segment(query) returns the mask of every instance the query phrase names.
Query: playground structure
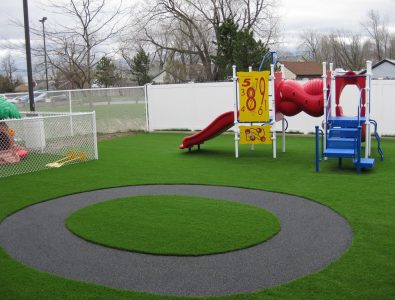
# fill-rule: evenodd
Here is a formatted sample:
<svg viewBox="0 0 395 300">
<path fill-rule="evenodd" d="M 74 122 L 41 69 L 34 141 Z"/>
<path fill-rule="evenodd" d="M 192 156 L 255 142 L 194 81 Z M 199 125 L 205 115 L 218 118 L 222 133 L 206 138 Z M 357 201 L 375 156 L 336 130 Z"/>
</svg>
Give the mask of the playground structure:
<svg viewBox="0 0 395 300">
<path fill-rule="evenodd" d="M 285 116 L 293 116 L 303 111 L 308 114 L 314 117 L 318 117 L 323 115 L 323 82 L 319 79 L 312 80 L 302 85 L 292 80 L 284 80 L 282 72 L 274 72 L 274 64 L 271 64 L 271 71 L 255 72 L 240 72 L 236 73 L 236 68 L 234 67 L 233 79 L 235 84 L 235 96 L 234 111 L 229 111 L 222 114 L 210 123 L 207 127 L 193 135 L 185 137 L 182 141 L 179 149 L 184 149 L 188 148 L 190 152 L 195 144 L 200 150 L 200 145 L 206 141 L 215 137 L 234 126 L 235 126 L 235 153 L 236 159 L 239 155 L 238 150 L 238 144 L 273 144 L 273 157 L 276 158 L 277 147 L 276 146 L 276 122 L 281 121 L 282 145 L 282 151 L 285 152 L 285 139 L 286 121 Z"/>
<path fill-rule="evenodd" d="M 182 141 L 180 149 L 191 149 L 196 145 L 200 150 L 200 145 L 206 141 L 215 137 L 234 126 L 235 126 L 235 156 L 238 157 L 238 144 L 273 144 L 273 157 L 276 157 L 276 136 L 275 123 L 281 121 L 282 128 L 283 150 L 285 153 L 285 133 L 286 121 L 284 116 L 293 116 L 303 111 L 314 117 L 323 116 L 323 106 L 322 93 L 323 91 L 322 80 L 318 79 L 312 80 L 303 85 L 291 80 L 283 80 L 283 76 L 282 72 L 274 72 L 274 63 L 271 67 L 271 72 L 266 71 L 260 72 L 241 72 L 237 73 L 234 67 L 235 96 L 234 111 L 229 111 L 222 114 L 215 119 L 204 129 L 193 135 L 185 137 Z"/>
<path fill-rule="evenodd" d="M 343 158 L 351 158 L 359 174 L 363 168 L 373 168 L 375 161 L 371 156 L 371 125 L 374 125 L 374 136 L 377 138 L 378 150 L 381 160 L 383 160 L 383 152 L 381 148 L 381 142 L 377 130 L 377 122 L 370 118 L 371 106 L 371 83 L 372 65 L 370 61 L 367 61 L 367 72 L 363 75 L 359 75 L 352 71 L 348 72 L 343 75 L 336 74 L 333 70 L 333 64 L 330 64 L 330 80 L 327 82 L 326 63 L 323 63 L 323 81 L 324 89 L 323 93 L 325 117 L 322 131 L 317 125 L 315 130 L 316 134 L 316 172 L 319 172 L 319 165 L 321 160 L 330 157 L 338 158 L 339 166 L 341 168 Z M 340 101 L 340 97 L 343 90 L 347 85 L 352 85 L 357 87 L 359 92 L 358 104 L 355 116 L 345 116 Z M 322 152 L 319 151 L 319 136 L 322 132 Z M 364 156 L 362 153 L 362 142 L 365 141 Z"/>
<path fill-rule="evenodd" d="M 235 65 L 233 69 L 233 80 L 235 84 L 235 99 L 234 110 L 223 113 L 202 130 L 193 135 L 183 138 L 182 143 L 178 148 L 191 150 L 196 145 L 200 150 L 200 145 L 206 141 L 215 137 L 234 126 L 235 138 L 235 157 L 239 157 L 238 144 L 250 144 L 252 148 L 256 144 L 272 144 L 274 159 L 277 155 L 277 140 L 276 123 L 281 121 L 282 151 L 285 152 L 285 127 L 286 121 L 285 116 L 293 116 L 303 111 L 313 117 L 320 117 L 324 115 L 323 128 L 323 142 L 321 158 L 317 149 L 316 155 L 316 169 L 318 173 L 320 160 L 330 157 L 339 157 L 339 167 L 343 158 L 353 158 L 358 173 L 363 168 L 374 168 L 374 159 L 369 157 L 371 149 L 370 123 L 375 126 L 374 134 L 378 141 L 378 150 L 382 160 L 383 154 L 380 144 L 380 138 L 377 132 L 377 122 L 370 118 L 370 86 L 371 62 L 368 62 L 368 71 L 366 75 L 359 75 L 351 71 L 343 75 L 337 75 L 333 70 L 333 64 L 330 64 L 330 70 L 326 71 L 326 63 L 323 63 L 323 72 L 322 79 L 314 79 L 302 84 L 292 80 L 283 80 L 283 72 L 274 72 L 274 63 L 270 67 L 270 71 L 256 72 L 236 72 Z M 357 115 L 353 117 L 345 116 L 340 101 L 340 95 L 346 85 L 356 85 L 360 92 L 360 98 Z M 361 158 L 362 141 L 365 141 L 365 157 Z M 316 127 L 317 137 L 316 148 L 319 149 L 319 135 L 320 130 Z M 336 107 L 332 117 L 332 108 L 331 99 L 335 99 Z M 330 81 L 326 81 L 329 76 Z"/>
</svg>

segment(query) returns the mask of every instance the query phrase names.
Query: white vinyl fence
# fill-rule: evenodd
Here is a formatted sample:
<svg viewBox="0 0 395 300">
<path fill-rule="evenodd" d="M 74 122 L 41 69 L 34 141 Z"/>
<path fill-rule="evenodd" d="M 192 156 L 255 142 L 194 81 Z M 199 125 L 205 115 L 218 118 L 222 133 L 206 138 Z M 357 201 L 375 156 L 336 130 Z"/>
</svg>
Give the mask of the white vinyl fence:
<svg viewBox="0 0 395 300">
<path fill-rule="evenodd" d="M 234 109 L 234 99 L 235 91 L 233 82 L 219 82 L 217 83 L 197 83 L 170 85 L 148 85 L 147 90 L 149 125 L 149 131 L 162 130 L 200 130 L 204 128 L 221 113 Z M 371 117 L 378 122 L 378 129 L 380 134 L 391 135 L 395 135 L 395 122 L 393 121 L 395 113 L 395 80 L 372 80 Z M 309 133 L 313 132 L 316 125 L 321 125 L 324 117 L 316 118 L 312 117 L 303 112 L 293 117 L 286 117 L 289 123 L 288 132 L 296 132 Z M 350 115 L 356 115 L 359 97 L 358 91 L 352 86 L 346 86 L 341 97 L 341 101 L 345 114 Z"/>
<path fill-rule="evenodd" d="M 222 113 L 233 109 L 234 105 L 234 84 L 231 82 L 215 82 L 211 83 L 194 83 L 182 84 L 160 85 L 147 85 L 148 108 L 149 124 L 149 131 L 160 130 L 200 130 L 207 126 L 212 120 Z"/>
</svg>

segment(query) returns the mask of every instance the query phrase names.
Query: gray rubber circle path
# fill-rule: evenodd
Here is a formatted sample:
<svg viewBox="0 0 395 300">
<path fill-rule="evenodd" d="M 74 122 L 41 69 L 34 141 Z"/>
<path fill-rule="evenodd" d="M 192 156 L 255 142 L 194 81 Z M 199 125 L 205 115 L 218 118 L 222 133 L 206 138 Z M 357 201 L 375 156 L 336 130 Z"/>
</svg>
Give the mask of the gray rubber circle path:
<svg viewBox="0 0 395 300">
<path fill-rule="evenodd" d="M 114 188 L 87 192 L 63 197 L 31 206 L 16 213 L 5 219 L 0 225 L 0 246 L 4 248 L 11 257 L 33 268 L 65 277 L 107 286 L 166 295 L 201 296 L 233 294 L 251 292 L 282 284 L 320 270 L 340 256 L 350 247 L 352 240 L 352 231 L 348 222 L 332 210 L 314 202 L 298 197 L 262 191 L 228 187 L 189 185 L 148 185 Z M 135 253 L 108 248 L 88 242 L 75 236 L 64 227 L 64 219 L 74 212 L 88 205 L 120 197 L 157 194 L 170 194 L 199 196 L 231 200 L 254 205 L 272 211 L 281 221 L 281 231 L 267 242 L 245 249 L 223 254 L 194 257 L 161 256 Z"/>
</svg>

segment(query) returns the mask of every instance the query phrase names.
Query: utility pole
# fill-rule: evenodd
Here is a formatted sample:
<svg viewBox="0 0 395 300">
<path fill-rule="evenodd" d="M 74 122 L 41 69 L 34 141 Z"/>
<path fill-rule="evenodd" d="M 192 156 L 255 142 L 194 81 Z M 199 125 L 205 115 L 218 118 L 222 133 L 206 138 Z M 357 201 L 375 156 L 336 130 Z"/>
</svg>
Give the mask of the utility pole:
<svg viewBox="0 0 395 300">
<path fill-rule="evenodd" d="M 28 4 L 27 0 L 23 0 L 24 23 L 25 35 L 26 58 L 27 68 L 28 83 L 29 97 L 30 111 L 33 112 L 35 111 L 35 106 L 33 88 L 33 82 L 32 69 L 31 56 L 30 35 L 29 23 L 28 8 Z"/>
<path fill-rule="evenodd" d="M 46 42 L 45 27 L 45 22 L 47 19 L 47 17 L 44 17 L 38 21 L 42 23 L 43 32 L 43 36 L 44 50 L 44 60 L 45 68 L 46 84 L 46 88 L 47 92 L 49 90 L 48 77 L 47 60 Z"/>
</svg>

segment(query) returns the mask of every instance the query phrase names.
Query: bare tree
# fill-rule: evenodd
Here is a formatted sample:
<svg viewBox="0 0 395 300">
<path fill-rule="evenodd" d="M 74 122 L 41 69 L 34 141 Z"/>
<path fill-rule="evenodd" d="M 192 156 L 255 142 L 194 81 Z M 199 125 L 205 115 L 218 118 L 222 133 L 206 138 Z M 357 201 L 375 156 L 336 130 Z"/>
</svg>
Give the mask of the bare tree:
<svg viewBox="0 0 395 300">
<path fill-rule="evenodd" d="M 310 61 L 322 62 L 322 55 L 321 51 L 322 41 L 323 35 L 316 31 L 310 30 L 302 33 L 300 37 L 301 41 L 301 43 L 299 47 L 303 50 L 305 54 L 305 58 Z"/>
<path fill-rule="evenodd" d="M 368 56 L 369 48 L 369 42 L 363 40 L 360 35 L 355 33 L 342 31 L 335 32 L 327 35 L 313 31 L 307 31 L 301 36 L 302 42 L 300 46 L 306 53 L 305 58 L 307 60 L 319 62 L 329 61 L 334 63 L 336 67 L 340 67 L 345 69 L 358 70 L 363 68 L 365 60 Z"/>
<path fill-rule="evenodd" d="M 77 88 L 81 89 L 90 85 L 89 77 L 87 75 L 88 69 L 93 67 L 93 64 L 88 67 L 86 60 L 87 52 L 83 50 L 81 46 L 72 38 L 66 37 L 61 37 L 53 36 L 52 38 L 53 42 L 57 41 L 56 42 L 57 47 L 49 51 L 48 62 L 58 70 L 62 74 L 64 79 L 71 83 L 71 88 Z"/>
<path fill-rule="evenodd" d="M 366 32 L 367 32 L 375 47 L 375 58 L 379 61 L 387 57 L 389 54 L 391 38 L 390 34 L 388 30 L 386 22 L 382 18 L 378 12 L 379 11 L 371 10 L 368 13 L 368 18 L 366 22 L 362 23 L 362 25 Z"/>
<path fill-rule="evenodd" d="M 47 56 L 48 62 L 79 88 L 90 87 L 94 79 L 94 70 L 95 66 L 99 60 L 97 57 L 101 57 L 108 54 L 112 50 L 109 46 L 111 40 L 125 28 L 126 24 L 124 18 L 128 9 L 123 6 L 122 1 L 120 1 L 118 6 L 114 6 L 105 0 L 65 0 L 61 1 L 52 1 L 50 7 L 53 12 L 60 14 L 69 18 L 70 21 L 65 24 L 57 24 L 47 28 L 47 33 L 48 47 Z M 32 33 L 40 35 L 40 30 L 33 28 Z M 42 55 L 41 48 L 34 52 L 37 56 Z M 111 6 L 111 13 L 107 8 Z"/>
<path fill-rule="evenodd" d="M 359 70 L 364 67 L 365 63 L 366 53 L 363 52 L 365 48 L 361 38 L 358 34 L 347 32 L 337 32 L 336 34 L 332 34 L 330 38 L 332 51 L 333 55 L 333 60 L 336 66 L 351 70 Z"/>
<path fill-rule="evenodd" d="M 1 70 L 3 74 L 7 77 L 10 82 L 13 82 L 15 78 L 14 79 L 15 76 L 14 75 L 17 70 L 15 62 L 10 53 L 9 53 L 2 59 L 1 64 Z"/>
<path fill-rule="evenodd" d="M 212 67 L 212 55 L 216 54 L 216 47 L 215 43 L 218 37 L 220 25 L 227 19 L 233 19 L 240 27 L 240 29 L 247 29 L 256 32 L 257 36 L 263 39 L 265 44 L 271 43 L 275 38 L 278 18 L 276 19 L 274 13 L 276 0 L 152 0 L 148 9 L 147 20 L 144 24 L 145 40 L 150 42 L 159 49 L 163 49 L 179 55 L 172 55 L 173 61 L 175 58 L 187 61 L 194 61 L 197 59 L 203 65 L 205 77 L 210 80 L 215 78 L 215 71 Z M 168 37 L 163 41 L 163 36 Z"/>
<path fill-rule="evenodd" d="M 395 34 L 392 34 L 390 42 L 389 55 L 388 57 L 392 59 L 395 58 Z"/>
</svg>

